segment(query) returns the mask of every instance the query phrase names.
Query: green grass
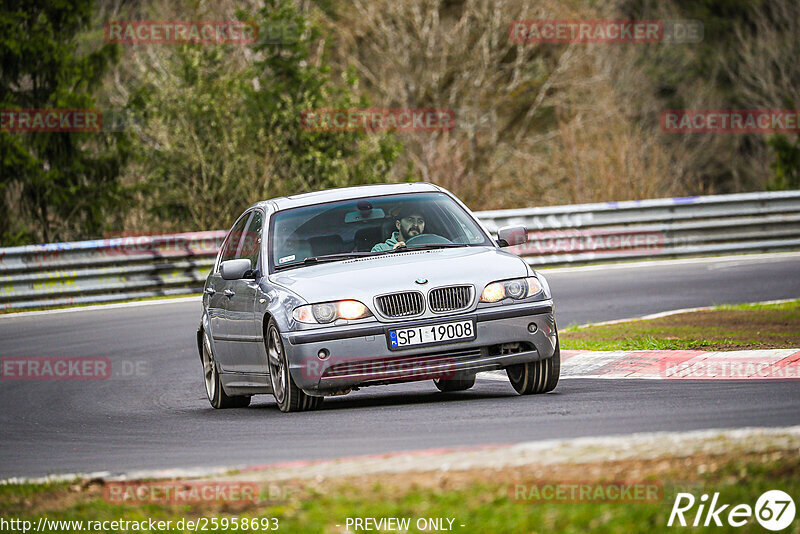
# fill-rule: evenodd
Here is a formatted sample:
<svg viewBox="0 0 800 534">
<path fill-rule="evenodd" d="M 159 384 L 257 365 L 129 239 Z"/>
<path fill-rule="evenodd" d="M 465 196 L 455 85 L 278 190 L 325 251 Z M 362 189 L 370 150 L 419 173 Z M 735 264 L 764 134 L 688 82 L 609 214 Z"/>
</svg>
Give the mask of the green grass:
<svg viewBox="0 0 800 534">
<path fill-rule="evenodd" d="M 69 484 L 62 482 L 55 483 L 33 484 L 30 483 L 20 484 L 0 484 L 0 512 L 6 512 L 5 508 L 11 499 L 26 499 L 34 496 L 38 496 L 66 489 Z"/>
<path fill-rule="evenodd" d="M 615 533 L 673 531 L 666 525 L 676 492 L 688 490 L 698 498 L 703 493 L 720 492 L 720 503 L 753 505 L 765 490 L 780 489 L 792 495 L 800 495 L 800 458 L 787 454 L 778 460 L 761 462 L 733 460 L 719 469 L 689 482 L 678 480 L 655 480 L 664 486 L 664 499 L 658 503 L 591 503 L 517 502 L 510 497 L 509 490 L 514 484 L 493 481 L 490 476 L 455 490 L 405 488 L 399 495 L 396 490 L 384 488 L 377 481 L 370 487 L 338 488 L 331 492 L 319 491 L 288 502 L 259 505 L 237 512 L 218 508 L 213 510 L 184 506 L 130 506 L 112 505 L 98 497 L 49 508 L 41 504 L 34 514 L 27 511 L 24 502 L 33 495 L 58 489 L 52 486 L 45 488 L 29 485 L 0 487 L 0 510 L 5 518 L 15 517 L 35 521 L 43 515 L 52 520 L 170 520 L 174 523 L 182 518 L 211 517 L 273 517 L 278 519 L 280 532 L 343 532 L 347 517 L 412 517 L 410 532 L 419 532 L 413 525 L 418 518 L 453 518 L 455 532 L 508 533 L 551 532 L 581 533 L 588 531 Z M 752 520 L 736 532 L 763 532 L 762 528 Z M 799 532 L 797 521 L 786 533 Z M 233 532 L 233 530 L 212 529 L 207 532 Z M 691 531 L 719 531 L 718 527 Z"/>
<path fill-rule="evenodd" d="M 669 340 L 659 339 L 651 335 L 632 336 L 621 339 L 587 340 L 572 340 L 566 341 L 562 339 L 561 345 L 564 350 L 604 351 L 629 350 L 690 350 L 701 346 L 706 347 L 713 345 L 714 341 L 703 339 L 691 339 Z M 744 343 L 737 343 L 730 340 L 725 342 L 727 348 L 731 348 L 736 345 L 744 346 Z"/>
<path fill-rule="evenodd" d="M 781 303 L 773 304 L 750 303 L 740 304 L 727 304 L 719 305 L 714 307 L 715 310 L 762 310 L 795 312 L 800 304 L 800 299 L 796 299 Z"/>
<path fill-rule="evenodd" d="M 606 325 L 595 325 L 582 328 L 573 325 L 563 330 L 560 336 L 561 348 L 567 350 L 734 350 L 800 347 L 800 299 L 778 304 L 720 305 L 709 311 L 690 312 L 649 320 L 636 320 Z"/>
</svg>

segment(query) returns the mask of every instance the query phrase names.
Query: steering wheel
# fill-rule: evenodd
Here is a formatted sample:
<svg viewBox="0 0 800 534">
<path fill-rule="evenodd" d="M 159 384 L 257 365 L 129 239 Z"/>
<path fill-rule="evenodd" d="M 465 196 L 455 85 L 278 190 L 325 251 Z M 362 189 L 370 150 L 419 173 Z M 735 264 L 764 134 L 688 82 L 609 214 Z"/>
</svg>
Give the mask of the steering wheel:
<svg viewBox="0 0 800 534">
<path fill-rule="evenodd" d="M 419 234 L 410 238 L 405 242 L 406 246 L 419 245 L 442 244 L 449 244 L 453 242 L 448 239 L 443 237 L 436 234 Z"/>
</svg>

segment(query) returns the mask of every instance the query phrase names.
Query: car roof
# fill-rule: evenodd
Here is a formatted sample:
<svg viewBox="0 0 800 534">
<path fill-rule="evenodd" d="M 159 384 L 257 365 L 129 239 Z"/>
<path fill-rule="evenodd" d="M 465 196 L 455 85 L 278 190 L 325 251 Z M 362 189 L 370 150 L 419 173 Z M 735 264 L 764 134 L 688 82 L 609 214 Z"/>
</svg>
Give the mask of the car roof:
<svg viewBox="0 0 800 534">
<path fill-rule="evenodd" d="M 428 192 L 443 192 L 443 189 L 433 184 L 425 182 L 417 182 L 415 183 L 383 184 L 378 184 L 330 189 L 270 199 L 256 204 L 262 205 L 271 203 L 277 211 L 298 207 L 349 199 L 407 193 Z"/>
</svg>

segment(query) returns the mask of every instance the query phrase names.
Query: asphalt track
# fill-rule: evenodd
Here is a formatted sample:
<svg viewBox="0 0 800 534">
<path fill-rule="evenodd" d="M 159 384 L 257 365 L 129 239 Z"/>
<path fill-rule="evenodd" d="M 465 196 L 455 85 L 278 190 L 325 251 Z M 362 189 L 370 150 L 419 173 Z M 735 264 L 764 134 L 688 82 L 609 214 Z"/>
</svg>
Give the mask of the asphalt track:
<svg viewBox="0 0 800 534">
<path fill-rule="evenodd" d="M 471 391 L 441 395 L 430 382 L 371 388 L 327 401 L 320 413 L 280 414 L 270 396 L 257 396 L 248 409 L 214 411 L 206 401 L 194 336 L 200 312 L 200 301 L 14 317 L 0 317 L 0 357 L 57 356 L 97 356 L 110 358 L 115 369 L 127 368 L 130 375 L 95 381 L 0 381 L 0 478 L 58 473 L 145 470 L 258 464 L 430 448 L 641 432 L 800 424 L 800 381 L 680 381 L 575 379 L 563 380 L 554 392 L 540 397 L 519 397 L 505 381 L 481 379 Z M 547 271 L 556 302 L 559 325 L 610 320 L 688 307 L 800 297 L 800 254 L 795 253 Z"/>
</svg>

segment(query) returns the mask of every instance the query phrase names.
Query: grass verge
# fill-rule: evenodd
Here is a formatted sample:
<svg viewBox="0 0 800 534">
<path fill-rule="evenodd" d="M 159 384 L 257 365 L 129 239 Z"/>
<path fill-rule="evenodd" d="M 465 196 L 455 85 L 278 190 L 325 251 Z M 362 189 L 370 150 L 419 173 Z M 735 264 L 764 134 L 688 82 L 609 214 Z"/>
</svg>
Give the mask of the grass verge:
<svg viewBox="0 0 800 534">
<path fill-rule="evenodd" d="M 719 503 L 754 505 L 763 492 L 777 488 L 795 496 L 800 495 L 800 458 L 790 449 L 745 454 L 725 454 L 612 461 L 591 464 L 533 465 L 492 470 L 443 471 L 286 481 L 277 492 L 261 489 L 262 501 L 178 505 L 132 505 L 110 504 L 104 497 L 103 483 L 97 480 L 71 484 L 25 485 L 0 487 L 0 516 L 34 521 L 45 515 L 49 520 L 87 521 L 140 520 L 183 521 L 204 517 L 218 519 L 275 518 L 280 532 L 346 532 L 347 518 L 410 518 L 409 532 L 423 531 L 416 522 L 422 519 L 452 520 L 452 531 L 520 533 L 537 532 L 665 532 L 675 529 L 666 526 L 677 492 L 688 492 L 696 496 L 719 492 Z M 649 500 L 587 502 L 543 497 L 546 484 L 581 484 L 600 489 L 622 481 L 659 486 L 657 499 Z M 752 518 L 737 532 L 760 532 L 764 529 Z M 262 529 L 209 528 L 207 532 L 258 532 Z M 800 532 L 798 520 L 784 533 Z M 692 522 L 697 511 L 696 505 L 686 516 Z M 59 532 L 79 532 L 74 526 Z M 542 490 L 537 500 L 534 488 Z M 185 532 L 174 527 L 170 532 Z"/>
<path fill-rule="evenodd" d="M 566 328 L 560 334 L 561 348 L 567 350 L 699 350 L 720 351 L 758 349 L 793 348 L 800 347 L 800 299 L 789 302 L 777 304 L 751 304 L 719 306 L 712 310 L 682 313 L 656 319 L 628 321 L 616 324 Z"/>
</svg>

